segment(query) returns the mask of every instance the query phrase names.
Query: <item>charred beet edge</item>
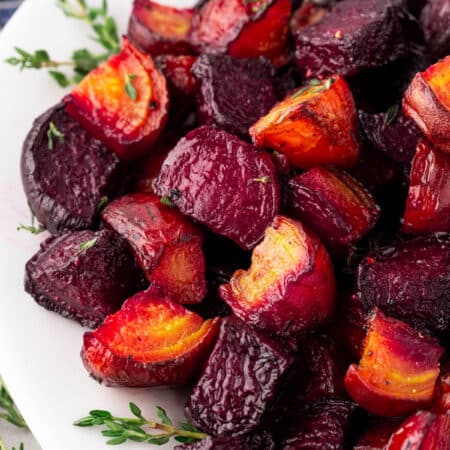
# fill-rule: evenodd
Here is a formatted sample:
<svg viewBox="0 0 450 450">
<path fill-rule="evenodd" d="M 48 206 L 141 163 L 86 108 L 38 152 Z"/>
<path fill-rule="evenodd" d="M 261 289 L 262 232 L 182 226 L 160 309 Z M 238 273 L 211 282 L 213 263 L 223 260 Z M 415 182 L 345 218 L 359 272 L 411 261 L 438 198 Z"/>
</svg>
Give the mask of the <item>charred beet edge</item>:
<svg viewBox="0 0 450 450">
<path fill-rule="evenodd" d="M 444 56 L 450 52 L 450 10 L 448 0 L 428 0 L 420 16 L 420 23 L 424 32 L 427 43 L 435 56 Z"/>
<path fill-rule="evenodd" d="M 367 69 L 380 66 L 396 59 L 406 53 L 408 47 L 402 22 L 406 13 L 400 1 L 394 0 L 347 0 L 338 4 L 316 24 L 299 30 L 295 37 L 296 49 L 295 55 L 297 65 L 302 74 L 309 76 L 328 76 L 336 73 L 345 76 L 352 75 Z"/>
<path fill-rule="evenodd" d="M 363 352 L 359 365 L 351 364 L 345 377 L 345 386 L 352 399 L 369 412 L 376 415 L 391 417 L 409 414 L 421 407 L 425 407 L 431 404 L 433 398 L 436 380 L 439 375 L 439 361 L 445 350 L 440 347 L 438 341 L 428 337 L 403 322 L 386 316 L 379 309 L 374 309 L 369 320 L 369 330 L 365 339 Z"/>
<path fill-rule="evenodd" d="M 366 311 L 375 306 L 379 307 L 386 313 L 402 320 L 420 329 L 430 330 L 439 334 L 450 331 L 450 304 L 447 297 L 450 283 L 450 237 L 445 234 L 421 237 L 380 249 L 368 255 L 360 265 L 357 277 L 358 295 Z"/>
<path fill-rule="evenodd" d="M 254 331 L 233 316 L 223 320 L 216 345 L 204 369 L 201 377 L 188 400 L 186 411 L 188 418 L 198 427 L 213 436 L 240 435 L 250 432 L 258 427 L 265 413 L 275 398 L 279 386 L 291 363 L 291 359 L 279 344 Z"/>
<path fill-rule="evenodd" d="M 135 263 L 128 245 L 121 237 L 112 231 L 103 230 L 97 232 L 87 231 L 73 232 L 50 238 L 43 242 L 40 251 L 26 264 L 25 290 L 32 295 L 38 304 L 65 317 L 75 320 L 84 326 L 93 328 L 101 324 L 107 315 L 117 311 L 125 299 L 146 286 L 141 272 Z"/>
<path fill-rule="evenodd" d="M 193 380 L 200 370 L 209 353 L 217 334 L 220 319 L 203 321 L 201 317 L 187 310 L 182 306 L 163 296 L 157 288 L 152 287 L 146 291 L 139 293 L 127 300 L 120 311 L 107 317 L 103 325 L 93 332 L 86 333 L 81 355 L 85 366 L 93 378 L 109 386 L 144 387 L 182 385 Z"/>
<path fill-rule="evenodd" d="M 99 205 L 104 198 L 111 199 L 116 195 L 120 185 L 121 167 L 117 157 L 99 141 L 83 128 L 65 112 L 63 104 L 58 104 L 37 118 L 24 143 L 21 159 L 21 169 L 22 181 L 29 205 L 37 219 L 53 234 L 65 230 L 76 230 L 96 227 L 98 221 Z"/>
<path fill-rule="evenodd" d="M 187 134 L 168 155 L 153 186 L 157 195 L 166 196 L 184 214 L 202 223 L 215 232 L 232 240 L 245 249 L 251 249 L 262 239 L 266 228 L 271 222 L 278 211 L 280 202 L 279 186 L 274 166 L 269 155 L 259 151 L 251 145 L 226 132 L 210 127 L 200 127 Z"/>
<path fill-rule="evenodd" d="M 198 60 L 193 69 L 193 73 L 198 80 L 200 85 L 197 100 L 197 109 L 200 123 L 206 125 L 215 125 L 233 134 L 245 136 L 248 132 L 248 128 L 261 117 L 266 114 L 276 102 L 276 98 L 272 78 L 272 66 L 266 59 L 235 59 L 225 55 L 202 55 Z"/>
</svg>

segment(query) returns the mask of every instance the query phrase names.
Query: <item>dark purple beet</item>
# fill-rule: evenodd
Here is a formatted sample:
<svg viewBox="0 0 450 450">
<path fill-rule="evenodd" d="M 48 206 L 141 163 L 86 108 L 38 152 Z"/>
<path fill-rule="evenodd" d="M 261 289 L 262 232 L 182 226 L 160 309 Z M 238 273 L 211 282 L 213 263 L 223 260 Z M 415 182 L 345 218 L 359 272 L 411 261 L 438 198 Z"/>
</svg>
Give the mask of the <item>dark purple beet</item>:
<svg viewBox="0 0 450 450">
<path fill-rule="evenodd" d="M 127 242 L 114 232 L 105 230 L 95 232 L 88 230 L 84 231 L 72 232 L 49 238 L 41 244 L 41 249 L 26 263 L 25 290 L 33 296 L 37 303 L 49 310 L 57 312 L 63 316 L 77 321 L 84 326 L 94 328 L 101 324 L 106 316 L 119 309 L 124 300 L 145 287 L 143 275 L 135 262 Z"/>
<path fill-rule="evenodd" d="M 404 115 L 400 105 L 395 105 L 384 113 L 367 113 L 363 111 L 359 111 L 359 118 L 366 137 L 375 148 L 381 151 L 390 158 L 401 163 L 410 163 L 415 153 L 418 142 L 423 135 L 415 123 Z"/>
<path fill-rule="evenodd" d="M 423 329 L 438 333 L 450 332 L 450 303 L 448 299 L 448 294 L 450 287 L 450 235 L 444 234 L 437 234 L 398 243 L 390 247 L 382 248 L 368 255 L 359 266 L 357 278 L 358 293 L 365 311 L 376 306 L 389 315 L 404 321 L 419 329 Z"/>
<path fill-rule="evenodd" d="M 118 158 L 65 112 L 64 104 L 60 103 L 47 111 L 36 120 L 24 143 L 21 162 L 22 181 L 29 205 L 37 218 L 52 234 L 65 230 L 75 230 L 95 227 L 98 217 L 98 207 L 102 199 L 114 197 L 119 189 L 121 171 Z M 64 140 L 53 136 L 53 149 L 49 148 L 48 132 L 51 122 L 64 136 Z"/>
<path fill-rule="evenodd" d="M 223 320 L 217 343 L 204 369 L 201 377 L 189 398 L 186 408 L 187 415 L 193 424 L 212 436 L 237 435 L 245 434 L 257 428 L 274 399 L 280 384 L 291 363 L 291 359 L 278 343 L 254 331 L 234 316 Z"/>
<path fill-rule="evenodd" d="M 277 99 L 281 101 L 290 93 L 296 88 L 301 85 L 301 81 L 302 81 L 297 68 L 293 65 L 289 64 L 290 65 L 285 66 L 278 70 L 274 77 L 274 83 Z"/>
<path fill-rule="evenodd" d="M 243 136 L 248 134 L 249 127 L 266 114 L 277 101 L 272 80 L 273 68 L 269 61 L 263 58 L 257 59 L 235 59 L 227 55 L 201 55 L 191 70 L 199 82 L 199 90 L 197 96 L 197 110 L 200 123 L 206 125 L 215 125 L 231 133 Z"/>
<path fill-rule="evenodd" d="M 162 166 L 159 176 L 153 183 L 154 190 L 158 195 L 169 197 L 182 213 L 204 224 L 215 233 L 229 238 L 245 249 L 251 249 L 262 239 L 266 228 L 272 221 L 278 211 L 280 202 L 280 192 L 276 172 L 269 154 L 259 151 L 253 146 L 224 131 L 205 126 L 196 129 L 187 134 L 168 155 Z"/>
<path fill-rule="evenodd" d="M 296 50 L 295 55 L 297 65 L 301 73 L 309 76 L 323 76 L 337 74 L 344 76 L 352 75 L 367 69 L 380 66 L 396 59 L 406 53 L 408 45 L 405 35 L 403 21 L 406 13 L 400 0 L 347 0 L 338 4 L 318 23 L 300 30 L 295 36 Z"/>
<path fill-rule="evenodd" d="M 175 450 L 275 450 L 275 444 L 270 434 L 266 432 L 257 432 L 252 434 L 242 436 L 224 437 L 208 437 L 201 441 L 195 443 L 183 445 L 175 447 Z"/>
<path fill-rule="evenodd" d="M 420 22 L 427 42 L 433 54 L 437 56 L 444 56 L 450 53 L 450 4 L 448 0 L 428 0 L 426 5 L 422 11 L 420 18 Z"/>
</svg>

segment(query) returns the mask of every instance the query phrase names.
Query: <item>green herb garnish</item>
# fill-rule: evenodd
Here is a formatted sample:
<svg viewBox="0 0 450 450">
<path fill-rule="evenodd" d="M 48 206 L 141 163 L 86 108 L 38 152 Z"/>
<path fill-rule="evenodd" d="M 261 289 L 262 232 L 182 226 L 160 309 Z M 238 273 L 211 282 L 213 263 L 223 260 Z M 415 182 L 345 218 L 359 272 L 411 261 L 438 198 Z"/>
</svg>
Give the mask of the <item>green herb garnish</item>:
<svg viewBox="0 0 450 450">
<path fill-rule="evenodd" d="M 0 419 L 3 419 L 19 428 L 27 428 L 27 424 L 19 412 L 16 408 L 12 399 L 4 383 L 2 378 L 0 376 Z"/>
<path fill-rule="evenodd" d="M 97 212 L 101 212 L 106 206 L 109 202 L 109 198 L 106 196 L 105 196 L 101 198 L 96 208 Z"/>
<path fill-rule="evenodd" d="M 329 78 L 323 82 L 317 79 L 312 79 L 308 80 L 307 85 L 301 88 L 291 96 L 292 100 L 297 98 L 306 92 L 310 90 L 314 94 L 322 92 L 328 90 L 332 85 L 336 81 L 332 78 Z"/>
<path fill-rule="evenodd" d="M 128 96 L 132 101 L 136 101 L 138 96 L 137 91 L 134 85 L 133 86 L 133 81 L 137 76 L 133 74 L 126 74 L 125 79 L 125 90 Z"/>
<path fill-rule="evenodd" d="M 94 238 L 92 239 L 87 241 L 80 244 L 79 247 L 80 252 L 83 252 L 93 247 L 96 243 L 98 238 Z"/>
<path fill-rule="evenodd" d="M 50 121 L 49 127 L 47 132 L 48 142 L 48 149 L 53 151 L 54 147 L 54 140 L 55 138 L 59 140 L 60 142 L 64 142 L 64 134 L 58 130 L 54 123 Z"/>
<path fill-rule="evenodd" d="M 130 412 L 136 417 L 130 418 L 122 418 L 113 416 L 109 411 L 99 410 L 94 410 L 90 412 L 88 416 L 80 419 L 73 423 L 75 426 L 82 427 L 103 426 L 102 435 L 109 438 L 106 443 L 110 445 L 119 445 L 129 440 L 137 442 L 145 442 L 156 445 L 163 445 L 168 443 L 172 437 L 178 442 L 183 443 L 191 443 L 206 438 L 207 436 L 188 423 L 180 423 L 179 427 L 175 427 L 164 409 L 160 407 L 156 407 L 156 414 L 160 422 L 148 420 L 144 417 L 140 408 L 135 403 L 129 403 Z M 149 433 L 150 430 L 156 430 L 158 433 Z"/>
<path fill-rule="evenodd" d="M 41 225 L 37 226 L 35 226 L 35 216 L 33 212 L 31 210 L 31 224 L 30 226 L 26 226 L 20 223 L 16 230 L 19 231 L 24 230 L 36 235 L 46 231 L 45 227 Z"/>
<path fill-rule="evenodd" d="M 164 197 L 161 197 L 160 202 L 164 205 L 169 207 L 173 207 L 174 205 L 174 204 L 170 198 L 166 196 L 162 196 Z"/>
<path fill-rule="evenodd" d="M 400 109 L 398 104 L 394 104 L 388 109 L 384 115 L 383 122 L 383 128 L 387 128 L 386 127 L 391 125 L 396 118 L 398 114 Z"/>
</svg>

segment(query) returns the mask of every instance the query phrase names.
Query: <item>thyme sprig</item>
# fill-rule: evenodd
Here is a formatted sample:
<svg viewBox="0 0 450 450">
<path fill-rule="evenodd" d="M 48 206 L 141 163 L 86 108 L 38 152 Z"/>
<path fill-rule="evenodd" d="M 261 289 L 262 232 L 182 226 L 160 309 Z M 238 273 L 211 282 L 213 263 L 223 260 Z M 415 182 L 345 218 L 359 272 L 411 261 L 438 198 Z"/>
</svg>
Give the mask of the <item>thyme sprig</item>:
<svg viewBox="0 0 450 450">
<path fill-rule="evenodd" d="M 301 88 L 293 94 L 291 98 L 296 99 L 297 98 L 306 92 L 309 91 L 314 94 L 322 92 L 328 90 L 332 85 L 335 81 L 334 78 L 328 78 L 323 82 L 317 79 L 313 78 L 313 79 L 308 80 L 307 85 Z"/>
<path fill-rule="evenodd" d="M 89 415 L 74 422 L 74 426 L 83 427 L 103 426 L 102 435 L 109 439 L 105 442 L 109 445 L 119 445 L 129 440 L 137 442 L 145 442 L 156 445 L 163 445 L 168 443 L 172 437 L 178 442 L 183 443 L 191 443 L 206 438 L 207 436 L 188 423 L 180 423 L 178 427 L 174 426 L 164 409 L 158 406 L 156 408 L 156 414 L 160 422 L 149 420 L 144 417 L 140 408 L 135 403 L 130 403 L 129 408 L 134 417 L 130 418 L 115 417 L 109 411 L 101 410 L 96 410 L 90 411 Z M 150 433 L 150 431 L 155 429 L 156 433 Z"/>
<path fill-rule="evenodd" d="M 20 428 L 27 428 L 27 424 L 20 413 L 15 406 L 13 401 L 0 375 L 0 418 Z"/>
<path fill-rule="evenodd" d="M 35 216 L 33 212 L 31 212 L 31 225 L 27 226 L 21 223 L 19 225 L 17 228 L 17 231 L 23 231 L 21 230 L 27 231 L 32 234 L 37 235 L 42 233 L 47 230 L 46 229 L 45 227 L 39 224 L 37 227 L 35 224 Z M 0 385 L 1 387 L 1 382 Z"/>
</svg>

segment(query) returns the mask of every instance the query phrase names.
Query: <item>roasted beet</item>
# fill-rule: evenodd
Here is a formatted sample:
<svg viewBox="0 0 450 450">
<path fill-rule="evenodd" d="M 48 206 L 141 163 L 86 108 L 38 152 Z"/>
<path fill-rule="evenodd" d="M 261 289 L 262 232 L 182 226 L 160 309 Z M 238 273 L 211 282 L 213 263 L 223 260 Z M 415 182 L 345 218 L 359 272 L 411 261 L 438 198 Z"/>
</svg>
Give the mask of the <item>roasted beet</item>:
<svg viewBox="0 0 450 450">
<path fill-rule="evenodd" d="M 238 270 L 233 276 L 229 283 L 220 287 L 220 295 L 232 308 L 235 314 L 251 326 L 279 336 L 294 336 L 300 331 L 312 328 L 325 321 L 334 311 L 336 289 L 333 270 L 329 255 L 318 239 L 304 228 L 301 223 L 283 216 L 277 216 L 271 226 L 267 228 L 264 240 L 253 250 L 252 265 L 248 271 Z"/>
<path fill-rule="evenodd" d="M 187 415 L 196 426 L 213 436 L 231 435 L 235 436 L 247 433 L 257 428 L 275 397 L 280 384 L 291 363 L 291 359 L 285 352 L 279 344 L 254 331 L 238 319 L 233 316 L 223 320 L 216 345 L 204 369 L 201 377 L 194 389 L 188 401 L 186 408 Z"/>
<path fill-rule="evenodd" d="M 217 334 L 220 319 L 203 321 L 201 317 L 187 310 L 182 306 L 163 296 L 157 288 L 152 287 L 148 290 L 137 294 L 126 301 L 120 311 L 107 317 L 104 323 L 97 330 L 85 334 L 81 356 L 86 368 L 93 378 L 109 386 L 148 387 L 163 385 L 181 385 L 190 381 L 197 375 L 208 356 Z"/>
<path fill-rule="evenodd" d="M 245 249 L 251 249 L 263 238 L 266 227 L 271 223 L 279 208 L 280 194 L 275 168 L 268 154 L 260 152 L 251 145 L 226 132 L 210 127 L 200 127 L 183 138 L 169 154 L 162 167 L 159 177 L 154 183 L 154 190 L 159 195 L 168 197 L 183 213 L 204 224 L 213 231 L 232 240 Z"/>
<path fill-rule="evenodd" d="M 103 200 L 114 197 L 120 186 L 120 165 L 117 157 L 66 113 L 63 104 L 58 104 L 37 118 L 24 143 L 21 160 L 22 181 L 29 205 L 37 219 L 52 233 L 68 230 L 92 228 L 97 224 L 99 205 Z"/>
<path fill-rule="evenodd" d="M 439 346 L 438 341 L 425 336 L 404 322 L 385 316 L 380 310 L 374 309 L 369 321 L 369 330 L 365 339 L 363 352 L 359 365 L 352 364 L 349 368 L 345 377 L 345 384 L 347 391 L 353 400 L 369 412 L 376 415 L 393 417 L 412 413 L 421 407 L 429 405 L 433 399 L 435 383 L 439 374 L 439 360 L 445 350 Z"/>
<path fill-rule="evenodd" d="M 201 230 L 177 211 L 161 203 L 160 198 L 152 194 L 134 194 L 119 198 L 108 205 L 102 212 L 102 218 L 108 226 L 124 237 L 130 244 L 138 262 L 150 282 L 158 284 L 168 295 L 173 300 L 180 303 L 199 303 L 206 295 L 205 260 L 202 248 L 203 240 Z"/>
<path fill-rule="evenodd" d="M 194 12 L 194 9 L 179 9 L 170 7 L 151 0 L 134 0 L 134 4 L 128 27 L 128 36 L 132 42 L 144 51 L 154 56 L 162 54 L 171 54 L 178 55 L 189 54 L 195 51 L 188 37 Z"/>
<path fill-rule="evenodd" d="M 310 0 L 305 0 L 302 4 L 294 13 L 290 21 L 290 26 L 291 34 L 295 35 L 299 32 L 304 28 L 315 24 L 321 21 L 330 9 L 327 5 L 321 5 L 314 2 Z"/>
<path fill-rule="evenodd" d="M 351 91 L 343 78 L 338 76 L 321 82 L 316 80 L 287 97 L 281 102 L 275 105 L 270 112 L 253 125 L 249 131 L 253 141 L 258 147 L 274 149 L 285 154 L 293 166 L 303 168 L 324 164 L 331 164 L 342 167 L 351 167 L 357 162 L 359 154 L 359 146 L 357 138 L 357 120 L 355 107 Z"/>
<path fill-rule="evenodd" d="M 450 232 L 450 155 L 440 151 L 424 138 L 419 144 L 411 167 L 409 189 L 404 215 L 403 232 L 412 234 L 422 234 L 436 232 Z"/>
<path fill-rule="evenodd" d="M 438 235 L 434 236 L 422 237 L 377 250 L 365 258 L 358 270 L 357 283 L 359 292 L 358 294 L 366 311 L 375 306 L 379 307 L 386 313 L 407 322 L 420 329 L 424 328 L 439 333 L 450 331 L 450 305 L 447 294 L 450 287 L 450 239 L 448 235 Z"/>
<path fill-rule="evenodd" d="M 338 4 L 316 24 L 299 30 L 296 34 L 296 62 L 301 73 L 310 76 L 328 76 L 336 73 L 345 76 L 352 75 L 367 69 L 380 66 L 396 59 L 406 53 L 408 49 L 402 22 L 405 13 L 400 1 L 392 0 L 347 0 Z"/>
<path fill-rule="evenodd" d="M 87 231 L 72 232 L 49 238 L 41 244 L 41 250 L 26 264 L 25 290 L 32 295 L 38 304 L 65 317 L 75 320 L 85 326 L 94 328 L 102 323 L 106 316 L 118 310 L 125 299 L 145 286 L 143 275 L 135 263 L 128 244 L 116 233 L 106 230 L 95 232 Z"/>
<path fill-rule="evenodd" d="M 281 66 L 289 60 L 288 45 L 288 23 L 291 12 L 291 0 L 210 0 L 199 10 L 193 20 L 191 37 L 193 42 L 203 48 L 204 52 L 211 53 L 226 53 L 239 58 L 254 58 L 260 56 L 264 56 L 271 60 L 276 66 Z"/>
<path fill-rule="evenodd" d="M 450 52 L 450 6 L 448 0 L 427 0 L 427 3 L 420 16 L 420 23 L 424 32 L 425 38 L 429 47 L 436 56 L 444 56 Z"/>
<path fill-rule="evenodd" d="M 436 384 L 435 397 L 433 403 L 433 411 L 438 414 L 446 414 L 450 415 L 450 359 L 448 358 L 441 362 L 441 374 Z"/>
<path fill-rule="evenodd" d="M 277 70 L 274 77 L 274 86 L 276 94 L 278 100 L 282 100 L 292 91 L 301 84 L 301 79 L 297 69 L 294 65 L 290 64 Z"/>
<path fill-rule="evenodd" d="M 428 139 L 436 145 L 442 150 L 450 153 L 450 56 L 448 56 L 430 67 L 426 71 L 418 73 L 414 78 L 404 95 L 403 102 L 403 108 L 406 115 L 415 121 L 418 126 Z"/>
<path fill-rule="evenodd" d="M 372 418 L 369 423 L 368 427 L 364 431 L 362 435 L 358 438 L 357 442 L 353 448 L 353 450 L 384 450 L 385 446 L 388 442 L 392 434 L 397 430 L 401 423 L 398 419 L 386 419 Z"/>
<path fill-rule="evenodd" d="M 382 152 L 395 161 L 406 164 L 411 162 L 416 150 L 417 145 L 422 135 L 420 130 L 414 122 L 405 116 L 398 105 L 394 105 L 384 113 L 369 113 L 362 111 L 359 112 L 359 118 L 366 137 L 374 147 Z"/>
<path fill-rule="evenodd" d="M 378 218 L 380 210 L 374 199 L 359 182 L 346 173 L 334 170 L 316 167 L 290 180 L 290 200 L 289 205 L 292 216 L 300 220 L 316 232 L 322 240 L 328 244 L 330 249 L 338 251 L 345 246 L 361 239 L 375 224 Z"/>
<path fill-rule="evenodd" d="M 198 60 L 193 69 L 193 73 L 198 80 L 200 85 L 197 100 L 197 109 L 200 123 L 207 125 L 216 125 L 231 133 L 239 135 L 246 135 L 250 126 L 269 111 L 276 101 L 276 97 L 272 80 L 272 66 L 266 59 L 235 59 L 226 55 L 202 55 Z"/>
<path fill-rule="evenodd" d="M 194 96 L 197 90 L 197 83 L 195 78 L 192 73 L 192 68 L 198 59 L 196 56 L 186 55 L 162 55 L 156 58 L 155 62 L 166 78 L 171 92 L 171 100 L 177 96 L 181 97 L 182 96 L 187 97 Z"/>
<path fill-rule="evenodd" d="M 133 160 L 145 154 L 160 135 L 166 122 L 169 104 L 167 88 L 165 78 L 155 67 L 151 58 L 134 47 L 128 39 L 124 38 L 124 43 L 120 54 L 112 56 L 109 60 L 88 74 L 74 90 L 65 99 L 67 112 L 77 120 L 96 137 L 106 144 L 123 160 Z"/>
</svg>

